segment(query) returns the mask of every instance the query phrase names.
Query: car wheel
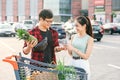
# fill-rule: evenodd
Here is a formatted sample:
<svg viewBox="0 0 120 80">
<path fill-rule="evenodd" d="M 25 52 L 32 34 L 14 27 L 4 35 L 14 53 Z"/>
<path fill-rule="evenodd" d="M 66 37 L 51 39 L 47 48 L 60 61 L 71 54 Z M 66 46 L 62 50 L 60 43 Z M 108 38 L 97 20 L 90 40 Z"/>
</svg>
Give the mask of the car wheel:
<svg viewBox="0 0 120 80">
<path fill-rule="evenodd" d="M 101 41 L 101 38 L 98 38 L 97 41 Z"/>
<path fill-rule="evenodd" d="M 17 36 L 15 35 L 14 33 L 13 37 Z"/>
<path fill-rule="evenodd" d="M 108 32 L 112 35 L 113 34 L 113 30 L 111 30 Z"/>
<path fill-rule="evenodd" d="M 9 37 L 13 36 L 11 35 L 11 34 L 7 36 Z"/>
<path fill-rule="evenodd" d="M 9 36 L 14 37 L 15 37 L 15 34 L 12 34 Z"/>
</svg>

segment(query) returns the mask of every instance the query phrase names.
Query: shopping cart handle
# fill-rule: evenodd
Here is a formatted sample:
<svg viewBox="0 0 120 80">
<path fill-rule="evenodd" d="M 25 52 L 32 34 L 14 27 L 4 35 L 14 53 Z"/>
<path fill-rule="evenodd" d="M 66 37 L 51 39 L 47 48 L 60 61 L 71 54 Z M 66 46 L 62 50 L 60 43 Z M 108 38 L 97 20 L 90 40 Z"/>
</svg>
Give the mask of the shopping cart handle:
<svg viewBox="0 0 120 80">
<path fill-rule="evenodd" d="M 16 55 L 12 55 L 7 57 L 4 59 L 9 59 L 16 58 L 20 58 L 20 56 Z"/>
<path fill-rule="evenodd" d="M 19 58 L 21 56 L 14 55 L 10 56 L 9 56 L 2 60 L 5 62 L 8 62 L 9 63 L 13 66 L 14 70 L 18 70 L 18 65 L 16 61 L 11 59 L 13 58 L 17 58 L 15 57 Z"/>
</svg>

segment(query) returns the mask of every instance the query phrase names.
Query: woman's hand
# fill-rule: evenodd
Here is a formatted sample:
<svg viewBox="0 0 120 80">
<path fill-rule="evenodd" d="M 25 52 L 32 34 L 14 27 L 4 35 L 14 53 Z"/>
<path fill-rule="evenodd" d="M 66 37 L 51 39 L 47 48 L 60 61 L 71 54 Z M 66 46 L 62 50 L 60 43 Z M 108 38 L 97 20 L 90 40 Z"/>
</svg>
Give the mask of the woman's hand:
<svg viewBox="0 0 120 80">
<path fill-rule="evenodd" d="M 73 51 L 74 47 L 70 44 L 67 44 L 67 49 L 71 51 Z"/>
<path fill-rule="evenodd" d="M 55 51 L 58 52 L 62 51 L 60 50 L 64 50 L 68 49 L 64 46 L 57 46 L 56 48 L 55 46 Z"/>
</svg>

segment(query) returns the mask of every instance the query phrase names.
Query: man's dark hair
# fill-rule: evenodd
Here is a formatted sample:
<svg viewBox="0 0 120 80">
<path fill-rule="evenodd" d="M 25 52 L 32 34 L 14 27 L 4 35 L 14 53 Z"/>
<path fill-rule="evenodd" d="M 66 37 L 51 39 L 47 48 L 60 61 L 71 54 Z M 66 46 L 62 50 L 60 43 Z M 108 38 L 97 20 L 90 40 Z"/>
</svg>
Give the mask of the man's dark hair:
<svg viewBox="0 0 120 80">
<path fill-rule="evenodd" d="M 49 9 L 43 9 L 39 14 L 39 21 L 41 17 L 44 21 L 46 18 L 49 18 L 47 19 L 53 18 L 53 14 L 51 10 Z"/>
</svg>

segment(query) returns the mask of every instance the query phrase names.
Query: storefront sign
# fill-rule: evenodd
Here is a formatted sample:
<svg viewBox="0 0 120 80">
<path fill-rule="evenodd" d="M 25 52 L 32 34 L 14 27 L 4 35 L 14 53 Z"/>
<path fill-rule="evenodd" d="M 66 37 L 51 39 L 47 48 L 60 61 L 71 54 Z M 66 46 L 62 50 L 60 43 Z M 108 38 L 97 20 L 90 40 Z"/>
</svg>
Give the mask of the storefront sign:
<svg viewBox="0 0 120 80">
<path fill-rule="evenodd" d="M 105 4 L 105 1 L 103 0 L 95 0 L 94 3 L 95 1 L 95 6 L 101 6 Z"/>
<path fill-rule="evenodd" d="M 95 12 L 101 12 L 105 11 L 105 7 L 103 6 L 95 6 Z"/>
</svg>

